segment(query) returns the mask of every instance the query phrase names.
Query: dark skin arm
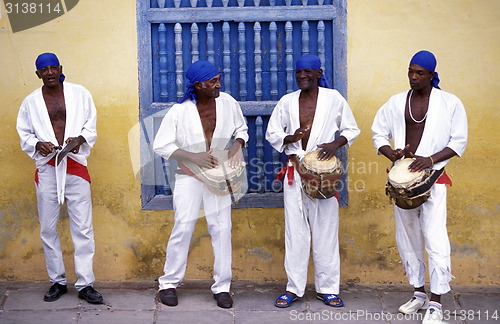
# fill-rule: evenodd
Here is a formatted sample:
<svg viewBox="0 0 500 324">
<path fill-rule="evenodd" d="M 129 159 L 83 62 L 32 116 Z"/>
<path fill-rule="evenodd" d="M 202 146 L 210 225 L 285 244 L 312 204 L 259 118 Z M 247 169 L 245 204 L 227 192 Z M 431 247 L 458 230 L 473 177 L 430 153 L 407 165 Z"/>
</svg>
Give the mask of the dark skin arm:
<svg viewBox="0 0 500 324">
<path fill-rule="evenodd" d="M 40 152 L 41 155 L 45 157 L 46 156 L 54 152 L 56 148 L 61 148 L 59 147 L 54 145 L 53 143 L 49 142 L 43 142 L 39 141 L 36 145 L 35 149 Z M 79 145 L 74 148 L 71 152 L 75 154 L 77 154 L 81 145 L 86 142 L 85 138 L 82 136 L 78 136 L 79 141 Z M 69 137 L 65 142 L 66 144 L 70 142 L 75 137 Z"/>
<path fill-rule="evenodd" d="M 323 160 L 328 160 L 333 157 L 338 148 L 348 143 L 347 140 L 344 136 L 340 136 L 331 143 L 323 143 L 316 146 L 321 149 L 318 155 L 318 160 L 322 161 Z M 284 145 L 296 142 L 302 139 L 305 133 L 309 131 L 310 127 L 308 124 L 307 126 L 301 127 L 296 130 L 293 135 L 289 135 L 284 138 Z"/>
<path fill-rule="evenodd" d="M 457 155 L 453 150 L 447 147 L 440 151 L 434 154 L 429 157 L 418 156 L 409 151 L 409 144 L 407 144 L 404 149 L 397 149 L 393 150 L 390 146 L 386 145 L 379 148 L 379 152 L 385 156 L 393 162 L 405 156 L 409 158 L 413 158 L 414 162 L 408 168 L 413 172 L 421 171 L 425 169 L 431 168 L 434 164 L 451 158 Z"/>
<path fill-rule="evenodd" d="M 343 145 L 347 144 L 347 140 L 344 136 L 340 136 L 332 142 L 330 143 L 326 143 L 317 145 L 317 147 L 321 149 L 319 153 L 318 154 L 318 160 L 322 161 L 331 159 L 335 154 L 338 148 L 342 147 Z"/>
<path fill-rule="evenodd" d="M 407 144 L 404 149 L 397 149 L 393 150 L 389 145 L 385 145 L 379 148 L 379 152 L 383 155 L 387 157 L 391 162 L 394 162 L 409 153 L 409 149 L 410 145 L 408 144 Z"/>
<path fill-rule="evenodd" d="M 212 155 L 212 148 L 207 152 L 192 153 L 181 149 L 177 149 L 172 155 L 171 157 L 181 162 L 187 160 L 192 162 L 203 168 L 214 168 L 218 166 L 219 162 L 217 158 Z"/>
<path fill-rule="evenodd" d="M 411 151 L 408 157 L 416 159 L 409 167 L 412 172 L 419 171 L 430 168 L 436 163 L 449 159 L 457 155 L 452 149 L 447 147 L 441 151 L 434 154 L 429 157 L 425 157 L 414 155 Z"/>
<path fill-rule="evenodd" d="M 206 168 L 214 168 L 218 166 L 219 162 L 217 158 L 211 154 L 212 152 L 212 148 L 207 152 L 203 152 L 195 153 L 186 151 L 181 149 L 177 149 L 172 155 L 171 158 L 175 159 L 181 162 L 187 160 L 192 162 L 201 167 Z M 236 139 L 235 143 L 233 144 L 228 153 L 228 156 L 230 160 L 230 166 L 234 167 L 232 163 L 237 166 L 241 162 L 242 156 L 241 149 L 245 144 L 242 139 Z"/>
<path fill-rule="evenodd" d="M 229 150 L 228 155 L 229 161 L 229 165 L 231 168 L 235 168 L 241 165 L 241 162 L 243 158 L 242 151 L 242 147 L 244 147 L 245 143 L 243 139 L 237 138 Z"/>
<path fill-rule="evenodd" d="M 289 135 L 284 138 L 284 145 L 285 145 L 296 142 L 302 139 L 306 133 L 310 130 L 310 126 L 308 125 L 301 127 L 296 130 L 293 135 Z"/>
</svg>

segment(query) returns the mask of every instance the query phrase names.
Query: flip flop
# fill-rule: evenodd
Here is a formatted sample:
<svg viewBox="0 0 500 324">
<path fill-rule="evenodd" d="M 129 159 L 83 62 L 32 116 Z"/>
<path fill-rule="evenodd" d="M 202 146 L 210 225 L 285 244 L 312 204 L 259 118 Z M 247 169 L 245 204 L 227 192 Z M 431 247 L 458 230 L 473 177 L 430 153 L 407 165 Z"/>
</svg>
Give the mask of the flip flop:
<svg viewBox="0 0 500 324">
<path fill-rule="evenodd" d="M 274 305 L 279 308 L 286 308 L 292 305 L 292 303 L 299 299 L 296 297 L 292 296 L 294 295 L 286 294 L 287 293 L 283 294 L 276 299 Z M 279 303 L 277 302 L 282 300 L 286 302 L 286 304 L 277 304 Z"/>
<path fill-rule="evenodd" d="M 333 307 L 340 307 L 344 306 L 344 304 L 341 298 L 334 294 L 325 294 L 322 296 L 318 294 L 317 297 L 318 299 L 323 301 L 325 305 Z M 329 303 L 333 300 L 339 300 L 339 303 L 337 304 L 333 304 Z"/>
</svg>

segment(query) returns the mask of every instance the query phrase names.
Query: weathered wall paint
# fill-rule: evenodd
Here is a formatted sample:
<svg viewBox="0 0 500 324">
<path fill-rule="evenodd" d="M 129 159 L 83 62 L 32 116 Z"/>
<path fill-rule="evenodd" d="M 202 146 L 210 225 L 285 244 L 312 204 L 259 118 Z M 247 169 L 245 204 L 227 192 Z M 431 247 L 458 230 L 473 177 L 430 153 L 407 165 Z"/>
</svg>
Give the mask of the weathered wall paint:
<svg viewBox="0 0 500 324">
<path fill-rule="evenodd" d="M 392 207 L 383 192 L 387 161 L 376 154 L 371 141 L 370 127 L 377 109 L 392 95 L 408 88 L 406 73 L 409 59 L 418 49 L 432 50 L 437 56 L 442 88 L 459 96 L 465 104 L 469 116 L 470 140 L 464 156 L 451 162 L 447 170 L 455 183 L 449 190 L 449 233 L 452 245 L 454 284 L 499 285 L 499 256 L 497 250 L 500 228 L 496 220 L 499 210 L 497 181 L 499 103 L 498 84 L 500 48 L 500 24 L 497 18 L 500 2 L 493 0 L 446 1 L 348 0 L 348 99 L 362 132 L 349 152 L 350 206 L 342 209 L 340 230 L 342 281 L 356 283 L 405 282 L 394 238 L 394 223 Z M 14 34 L 9 29 L 4 10 L 0 18 L 0 34 L 2 83 L 0 89 L 3 111 L 0 132 L 0 156 L 2 184 L 0 188 L 0 280 L 47 280 L 40 238 L 33 181 L 34 163 L 20 148 L 15 123 L 19 106 L 23 98 L 41 84 L 34 74 L 34 60 L 40 52 L 52 51 L 58 54 L 68 80 L 85 86 L 92 92 L 98 111 L 98 140 L 89 160 L 93 194 L 96 249 L 94 268 L 97 280 L 153 280 L 162 273 L 166 243 L 173 224 L 172 211 L 142 211 L 140 205 L 140 184 L 137 172 L 139 145 L 138 118 L 137 47 L 135 4 L 131 1 L 106 1 L 88 0 L 81 2 L 70 12 L 46 24 Z M 282 209 L 249 209 L 233 211 L 233 272 L 235 280 L 283 281 L 284 225 Z M 186 279 L 210 279 L 212 275 L 212 251 L 205 220 L 201 218 L 193 236 Z M 75 280 L 67 213 L 63 211 L 59 227 L 69 280 Z M 310 281 L 314 277 L 311 264 Z"/>
</svg>

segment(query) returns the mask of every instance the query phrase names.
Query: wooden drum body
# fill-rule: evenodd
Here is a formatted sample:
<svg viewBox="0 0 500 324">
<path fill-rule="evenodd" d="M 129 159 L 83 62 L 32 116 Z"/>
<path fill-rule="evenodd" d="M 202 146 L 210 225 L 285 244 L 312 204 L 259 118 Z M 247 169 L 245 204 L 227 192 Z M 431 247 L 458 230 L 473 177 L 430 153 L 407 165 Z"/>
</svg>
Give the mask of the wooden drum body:
<svg viewBox="0 0 500 324">
<path fill-rule="evenodd" d="M 387 195 L 393 200 L 397 206 L 403 209 L 411 209 L 416 208 L 424 203 L 428 200 L 432 186 L 442 173 L 444 169 L 438 170 L 426 170 L 415 172 L 411 172 L 408 168 L 414 160 L 410 158 L 406 158 L 395 162 L 389 172 L 385 190 Z"/>
<path fill-rule="evenodd" d="M 299 173 L 301 177 L 303 189 L 308 196 L 312 198 L 323 199 L 331 198 L 337 194 L 339 184 L 342 173 L 342 168 L 341 161 L 335 156 L 328 160 L 321 161 L 317 158 L 319 150 L 315 150 L 306 154 L 304 158 L 300 163 L 299 169 Z"/>
</svg>

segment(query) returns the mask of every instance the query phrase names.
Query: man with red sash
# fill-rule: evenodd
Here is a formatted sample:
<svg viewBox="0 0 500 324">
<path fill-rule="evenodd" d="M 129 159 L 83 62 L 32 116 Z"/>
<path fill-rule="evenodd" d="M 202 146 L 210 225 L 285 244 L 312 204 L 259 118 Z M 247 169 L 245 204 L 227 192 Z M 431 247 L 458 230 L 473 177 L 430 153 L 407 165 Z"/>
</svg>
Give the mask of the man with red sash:
<svg viewBox="0 0 500 324">
<path fill-rule="evenodd" d="M 103 303 L 102 295 L 92 287 L 95 280 L 93 269 L 93 259 L 95 247 L 92 223 L 92 207 L 90 187 L 90 178 L 87 168 L 87 159 L 96 139 L 96 109 L 90 93 L 83 86 L 63 81 L 65 77 L 62 73 L 62 68 L 56 55 L 52 53 L 42 53 L 36 60 L 36 74 L 43 82 L 43 86 L 37 89 L 25 98 L 21 105 L 17 120 L 17 126 L 21 147 L 36 163 L 35 181 L 40 227 L 40 233 L 45 255 L 48 274 L 52 285 L 43 298 L 48 302 L 54 301 L 67 292 L 67 282 L 60 241 L 57 231 L 57 225 L 60 213 L 60 206 L 66 201 L 70 224 L 70 229 L 74 247 L 74 258 L 77 280 L 75 284 L 79 297 L 90 303 Z M 58 156 L 71 141 L 72 145 L 67 155 Z"/>
<path fill-rule="evenodd" d="M 452 157 L 463 155 L 467 142 L 467 116 L 462 102 L 454 95 L 441 90 L 438 86 L 439 81 L 438 74 L 435 69 L 437 63 L 433 53 L 426 51 L 420 51 L 413 56 L 409 64 L 408 76 L 411 89 L 393 96 L 378 110 L 372 126 L 373 141 L 378 152 L 393 162 L 405 157 L 415 159 L 409 167 L 410 171 L 420 171 L 425 169 L 442 170 Z M 396 237 L 398 248 L 409 282 L 415 289 L 413 297 L 399 308 L 400 312 L 407 314 L 415 313 L 420 309 L 427 309 L 423 323 L 441 322 L 443 318 L 440 296 L 450 291 L 449 283 L 453 277 L 451 273 L 450 246 L 446 225 L 446 184 L 452 185 L 445 171 L 432 187 L 429 199 L 421 205 L 413 209 L 402 209 L 395 205 Z M 431 295 L 430 302 L 425 290 L 425 275 L 424 248 L 427 252 Z M 392 149 L 391 138 L 396 149 Z"/>
<path fill-rule="evenodd" d="M 266 137 L 271 146 L 279 152 L 285 152 L 289 157 L 286 169 L 286 179 L 284 183 L 285 244 L 285 268 L 288 279 L 286 291 L 275 300 L 275 306 L 281 308 L 289 307 L 293 302 L 304 295 L 307 281 L 307 273 L 311 248 L 311 242 L 315 271 L 315 286 L 317 297 L 328 306 L 337 307 L 343 306 L 343 302 L 339 296 L 340 282 L 340 261 L 338 235 L 339 223 L 339 204 L 336 196 L 325 199 L 311 198 L 304 192 L 297 167 L 298 161 L 302 160 L 307 153 L 319 149 L 318 160 L 322 161 L 331 159 L 340 146 L 351 145 L 360 132 L 348 103 L 337 90 L 331 89 L 322 72 L 320 59 L 317 55 L 308 54 L 301 57 L 296 63 L 296 80 L 299 90 L 283 96 L 276 105 L 269 120 Z"/>
</svg>

